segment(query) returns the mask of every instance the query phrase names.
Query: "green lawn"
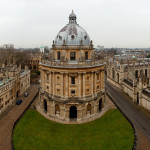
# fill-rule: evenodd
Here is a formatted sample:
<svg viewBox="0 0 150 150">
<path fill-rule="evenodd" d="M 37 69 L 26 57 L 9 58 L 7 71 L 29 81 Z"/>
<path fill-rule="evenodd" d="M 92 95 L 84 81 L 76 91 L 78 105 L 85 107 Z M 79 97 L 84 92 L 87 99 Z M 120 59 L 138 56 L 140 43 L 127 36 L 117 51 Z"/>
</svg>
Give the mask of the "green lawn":
<svg viewBox="0 0 150 150">
<path fill-rule="evenodd" d="M 29 109 L 21 119 L 15 128 L 13 137 L 13 141 L 15 150 L 131 150 L 133 145 L 134 139 L 134 135 L 132 127 L 130 125 L 120 112 L 116 109 L 109 110 L 104 116 L 96 120 L 86 124 L 78 125 L 65 125 L 54 122 L 46 119 L 42 116 L 36 111 Z"/>
</svg>

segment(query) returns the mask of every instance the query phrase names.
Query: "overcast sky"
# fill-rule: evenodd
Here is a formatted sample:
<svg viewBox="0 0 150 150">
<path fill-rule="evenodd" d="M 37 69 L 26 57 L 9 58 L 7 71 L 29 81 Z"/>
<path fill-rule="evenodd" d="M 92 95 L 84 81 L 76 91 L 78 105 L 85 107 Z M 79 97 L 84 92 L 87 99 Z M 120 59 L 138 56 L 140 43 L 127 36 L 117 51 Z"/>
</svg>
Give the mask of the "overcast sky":
<svg viewBox="0 0 150 150">
<path fill-rule="evenodd" d="M 86 30 L 93 41 L 94 46 L 101 45 L 105 47 L 112 48 L 110 47 L 146 48 L 150 47 L 150 0 L 0 0 L 0 46 L 7 43 L 11 43 L 15 45 L 16 48 L 22 47 L 25 48 L 29 48 L 40 47 L 41 43 L 42 45 L 51 47 L 52 44 L 52 40 L 54 40 L 58 32 L 68 23 L 68 19 L 69 15 L 73 9 L 77 16 L 77 20 L 78 24 Z"/>
</svg>

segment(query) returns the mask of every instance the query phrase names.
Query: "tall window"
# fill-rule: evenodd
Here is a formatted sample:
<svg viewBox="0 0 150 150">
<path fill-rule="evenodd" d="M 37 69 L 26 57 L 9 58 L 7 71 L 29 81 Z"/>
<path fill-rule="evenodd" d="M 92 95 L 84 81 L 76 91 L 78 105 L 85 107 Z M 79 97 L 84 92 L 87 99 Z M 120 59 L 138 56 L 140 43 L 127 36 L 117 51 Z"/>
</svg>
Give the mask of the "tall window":
<svg viewBox="0 0 150 150">
<path fill-rule="evenodd" d="M 97 82 L 99 79 L 99 73 L 97 73 Z"/>
<path fill-rule="evenodd" d="M 75 84 L 75 77 L 71 77 L 71 84 Z"/>
<path fill-rule="evenodd" d="M 74 52 L 70 52 L 70 60 L 75 60 L 76 58 L 76 53 Z"/>
<path fill-rule="evenodd" d="M 88 57 L 88 52 L 86 50 L 85 54 L 85 58 L 87 61 Z"/>
<path fill-rule="evenodd" d="M 135 73 L 135 78 L 138 78 L 138 70 L 136 70 Z"/>
<path fill-rule="evenodd" d="M 147 78 L 147 68 L 145 71 L 145 75 Z"/>
<path fill-rule="evenodd" d="M 112 78 L 115 79 L 115 71 L 113 69 L 112 74 Z"/>
<path fill-rule="evenodd" d="M 46 76 L 48 82 L 49 78 L 49 74 L 46 74 L 47 78 Z"/>
<path fill-rule="evenodd" d="M 143 70 L 140 70 L 140 75 L 143 75 Z"/>
<path fill-rule="evenodd" d="M 58 51 L 57 54 L 57 59 L 60 60 L 60 51 Z"/>
<path fill-rule="evenodd" d="M 119 73 L 117 73 L 117 82 L 119 82 Z"/>
</svg>

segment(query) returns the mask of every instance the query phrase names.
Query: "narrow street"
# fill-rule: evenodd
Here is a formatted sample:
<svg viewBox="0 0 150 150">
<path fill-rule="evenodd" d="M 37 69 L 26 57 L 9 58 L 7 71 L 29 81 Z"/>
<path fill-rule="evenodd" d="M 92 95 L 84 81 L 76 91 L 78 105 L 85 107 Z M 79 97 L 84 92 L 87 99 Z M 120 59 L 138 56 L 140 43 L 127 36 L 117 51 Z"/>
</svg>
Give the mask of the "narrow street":
<svg viewBox="0 0 150 150">
<path fill-rule="evenodd" d="M 20 116 L 28 106 L 37 94 L 38 93 L 38 89 L 37 85 L 32 85 L 28 91 L 29 94 L 28 97 L 21 96 L 17 99 L 20 99 L 24 101 L 19 105 L 17 105 L 15 104 L 9 112 L 2 117 L 1 116 L 0 123 L 0 150 L 11 150 L 12 146 L 11 148 L 11 144 L 12 140 L 11 142 L 12 132 L 13 126 L 15 122 Z"/>
<path fill-rule="evenodd" d="M 142 108 L 137 105 L 137 104 L 133 102 L 131 98 L 124 93 L 119 89 L 113 86 L 109 83 L 106 80 L 106 88 L 108 93 L 116 104 L 121 110 L 130 120 L 133 124 L 135 128 L 137 137 L 137 150 L 150 150 L 150 113 L 146 111 Z"/>
</svg>

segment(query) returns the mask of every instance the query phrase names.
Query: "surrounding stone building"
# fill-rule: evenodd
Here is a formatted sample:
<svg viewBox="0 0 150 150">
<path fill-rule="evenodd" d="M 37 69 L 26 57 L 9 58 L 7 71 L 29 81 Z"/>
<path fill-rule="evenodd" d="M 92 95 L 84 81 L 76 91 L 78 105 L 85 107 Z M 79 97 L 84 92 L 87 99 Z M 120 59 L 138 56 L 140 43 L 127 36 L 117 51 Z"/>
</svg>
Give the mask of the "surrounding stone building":
<svg viewBox="0 0 150 150">
<path fill-rule="evenodd" d="M 39 62 L 41 62 L 42 58 L 42 54 L 41 53 L 37 53 L 33 54 L 34 53 L 30 53 L 26 56 L 24 64 L 28 66 L 30 70 L 38 70 L 39 68 Z"/>
<path fill-rule="evenodd" d="M 135 102 L 139 105 L 142 106 L 147 109 L 150 110 L 150 59 L 147 58 L 143 59 L 137 58 L 134 56 L 131 58 L 125 59 L 125 57 L 117 58 L 108 62 L 107 65 L 106 72 L 107 70 L 107 81 L 119 88 L 121 89 L 132 98 L 134 102 Z"/>
<path fill-rule="evenodd" d="M 62 28 L 56 37 L 55 42 L 54 40 L 49 56 L 50 54 L 49 60 L 44 60 L 40 63 L 39 67 L 41 72 L 40 99 L 40 107 L 48 116 L 59 119 L 65 122 L 72 121 L 70 120 L 75 120 L 78 122 L 89 119 L 89 118 L 93 117 L 101 112 L 105 105 L 105 94 L 104 75 L 104 71 L 105 65 L 101 62 L 95 59 L 94 50 L 92 42 L 87 32 L 81 27 L 77 24 L 76 19 L 76 15 L 72 12 L 69 17 L 69 24 Z"/>
<path fill-rule="evenodd" d="M 5 66 L 3 63 L 2 66 L 0 68 L 0 114 L 10 106 L 15 103 L 19 95 L 22 95 L 30 86 L 30 72 L 27 68 L 23 70 L 22 70 L 20 65 L 20 67 L 16 67 L 18 66 L 14 64 L 10 65 L 10 64 Z"/>
</svg>

